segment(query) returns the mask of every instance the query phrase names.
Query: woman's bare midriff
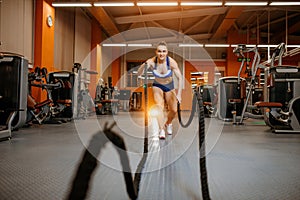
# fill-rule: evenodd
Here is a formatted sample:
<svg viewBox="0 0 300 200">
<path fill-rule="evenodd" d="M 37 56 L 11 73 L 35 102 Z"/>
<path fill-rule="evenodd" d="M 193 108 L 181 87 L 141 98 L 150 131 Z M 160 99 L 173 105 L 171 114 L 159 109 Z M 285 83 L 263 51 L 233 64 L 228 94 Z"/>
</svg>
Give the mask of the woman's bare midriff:
<svg viewBox="0 0 300 200">
<path fill-rule="evenodd" d="M 172 82 L 172 77 L 162 78 L 156 77 L 155 80 L 157 83 L 162 84 L 164 85 L 169 83 Z"/>
</svg>

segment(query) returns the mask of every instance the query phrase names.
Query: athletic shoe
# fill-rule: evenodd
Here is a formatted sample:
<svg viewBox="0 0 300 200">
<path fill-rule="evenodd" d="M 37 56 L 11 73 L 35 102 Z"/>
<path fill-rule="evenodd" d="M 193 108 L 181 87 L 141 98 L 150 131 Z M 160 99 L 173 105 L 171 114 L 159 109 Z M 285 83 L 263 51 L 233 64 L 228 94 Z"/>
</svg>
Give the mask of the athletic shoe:
<svg viewBox="0 0 300 200">
<path fill-rule="evenodd" d="M 172 135 L 173 131 L 172 130 L 172 124 L 168 124 L 164 125 L 166 126 L 167 133 L 170 135 Z"/>
<path fill-rule="evenodd" d="M 161 131 L 160 129 L 159 135 L 160 140 L 161 139 L 165 139 L 165 132 L 163 128 Z"/>
</svg>

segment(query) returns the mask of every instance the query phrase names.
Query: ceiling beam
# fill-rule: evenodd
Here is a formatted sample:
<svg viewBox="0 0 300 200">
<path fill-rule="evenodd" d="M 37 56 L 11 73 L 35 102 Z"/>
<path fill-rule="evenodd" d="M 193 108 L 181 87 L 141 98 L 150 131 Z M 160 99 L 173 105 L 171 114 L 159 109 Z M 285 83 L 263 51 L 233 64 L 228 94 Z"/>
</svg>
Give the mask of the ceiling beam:
<svg viewBox="0 0 300 200">
<path fill-rule="evenodd" d="M 212 36 L 213 35 L 208 33 L 206 34 L 198 34 L 190 35 L 188 36 L 195 40 L 206 40 L 211 38 Z"/>
<path fill-rule="evenodd" d="M 253 15 L 243 24 L 245 25 L 241 25 L 240 29 L 243 29 L 247 27 L 251 29 L 254 28 L 256 28 L 257 24 L 255 23 L 257 22 L 256 19 L 258 16 L 259 18 L 261 17 L 268 12 L 270 12 L 270 14 L 272 14 L 271 12 L 275 13 L 279 11 L 289 11 L 300 12 L 299 9 L 289 9 L 283 10 L 276 7 L 272 8 L 268 7 L 270 8 L 264 8 L 250 9 L 246 9 L 242 12 L 257 12 L 257 15 Z M 281 22 L 281 21 L 285 21 L 285 16 L 277 19 L 273 19 L 273 20 L 269 22 L 270 25 L 273 24 Z M 295 13 L 288 16 L 289 18 L 298 16 L 299 14 L 300 13 Z M 261 23 L 260 28 L 268 26 L 268 21 L 267 23 L 262 24 Z M 250 23 L 250 21 L 255 21 L 252 23 Z M 263 12 L 258 12 L 258 11 L 262 11 Z"/>
<path fill-rule="evenodd" d="M 157 22 L 153 21 L 151 22 L 158 27 L 165 29 L 167 32 L 174 36 L 177 36 L 178 35 L 177 32 L 173 31 L 169 29 L 167 29 Z"/>
<path fill-rule="evenodd" d="M 212 33 L 214 29 L 213 28 L 216 23 L 218 19 L 218 17 L 214 17 L 210 22 L 210 26 L 208 28 L 208 32 L 206 33 Z"/>
<path fill-rule="evenodd" d="M 292 35 L 294 33 L 299 30 L 300 24 L 300 22 L 298 22 L 294 24 L 293 25 L 288 27 L 287 35 L 288 33 L 288 35 Z M 285 37 L 286 35 L 286 31 L 281 31 L 281 32 L 276 34 L 276 35 L 271 39 L 276 41 L 278 40 Z"/>
<path fill-rule="evenodd" d="M 238 6 L 236 7 L 230 7 L 227 12 L 225 17 L 222 21 L 220 25 L 218 27 L 212 38 L 221 38 L 226 36 L 227 34 L 227 32 L 230 28 L 235 23 L 236 19 L 240 16 L 244 9 L 244 7 L 240 7 Z"/>
<path fill-rule="evenodd" d="M 111 36 L 115 35 L 119 33 L 119 31 L 117 27 L 113 21 L 110 17 L 102 7 L 91 7 L 93 8 L 88 8 L 89 12 L 93 15 L 103 28 L 109 35 L 110 36 Z"/>
<path fill-rule="evenodd" d="M 218 15 L 226 13 L 226 12 L 228 8 L 226 7 L 220 7 L 216 8 L 210 8 L 200 9 L 181 11 L 167 12 L 163 13 L 147 14 L 131 16 L 121 17 L 117 17 L 116 16 L 115 21 L 117 24 L 121 24 L 134 23 L 148 21 L 155 21 L 171 19 L 185 18 L 192 17 L 206 16 L 209 15 L 209 16 L 214 15 Z"/>
<path fill-rule="evenodd" d="M 275 20 L 273 20 L 270 22 L 269 23 L 270 25 L 273 24 L 283 21 L 287 20 L 286 19 L 285 15 L 284 17 L 279 18 Z M 289 15 L 288 18 L 292 18 L 300 15 L 299 13 L 294 13 L 296 14 Z M 265 23 L 261 25 L 260 24 L 260 28 L 268 26 L 268 23 Z M 252 26 L 251 28 L 253 28 Z"/>
<path fill-rule="evenodd" d="M 211 18 L 213 16 L 205 16 L 205 17 L 193 25 L 189 27 L 189 28 L 184 31 L 184 34 L 186 34 L 193 29 L 205 21 Z"/>
</svg>

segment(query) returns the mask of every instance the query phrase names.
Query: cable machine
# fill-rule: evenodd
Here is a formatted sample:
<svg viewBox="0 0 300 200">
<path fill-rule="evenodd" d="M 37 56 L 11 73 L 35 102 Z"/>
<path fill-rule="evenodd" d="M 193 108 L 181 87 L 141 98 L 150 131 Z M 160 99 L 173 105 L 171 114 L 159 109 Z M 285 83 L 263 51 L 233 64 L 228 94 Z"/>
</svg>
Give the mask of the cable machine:
<svg viewBox="0 0 300 200">
<path fill-rule="evenodd" d="M 28 61 L 22 56 L 17 54 L 9 53 L 0 53 L 0 90 L 0 138 L 11 138 L 11 131 L 18 128 L 23 126 L 26 122 L 27 100 Z"/>
</svg>

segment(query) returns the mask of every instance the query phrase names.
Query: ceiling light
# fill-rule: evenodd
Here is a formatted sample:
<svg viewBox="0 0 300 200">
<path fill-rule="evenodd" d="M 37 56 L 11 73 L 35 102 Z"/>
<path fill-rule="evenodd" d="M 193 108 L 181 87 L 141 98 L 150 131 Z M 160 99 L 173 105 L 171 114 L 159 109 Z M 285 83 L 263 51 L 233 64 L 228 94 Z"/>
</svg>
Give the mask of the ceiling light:
<svg viewBox="0 0 300 200">
<path fill-rule="evenodd" d="M 254 44 L 246 44 L 246 47 L 256 47 L 256 45 Z M 233 47 L 237 47 L 239 45 L 237 44 L 232 44 L 229 46 Z"/>
<path fill-rule="evenodd" d="M 92 5 L 93 4 L 86 2 L 88 3 L 80 2 L 53 2 L 52 5 L 54 7 L 91 7 Z"/>
<path fill-rule="evenodd" d="M 137 6 L 178 6 L 178 2 L 137 2 Z"/>
<path fill-rule="evenodd" d="M 287 6 L 300 5 L 300 2 L 272 2 L 268 5 L 273 6 Z"/>
<path fill-rule="evenodd" d="M 256 47 L 256 45 L 254 44 L 247 44 L 246 47 Z"/>
<path fill-rule="evenodd" d="M 227 44 L 205 44 L 205 47 L 228 47 L 231 45 Z"/>
<path fill-rule="evenodd" d="M 128 47 L 152 47 L 152 44 L 127 44 Z"/>
<path fill-rule="evenodd" d="M 265 6 L 269 3 L 267 2 L 238 2 L 234 1 L 232 2 L 225 2 L 225 6 Z"/>
<path fill-rule="evenodd" d="M 270 48 L 274 47 L 277 47 L 279 45 L 266 45 L 260 44 L 262 45 L 257 45 L 257 47 L 262 48 L 263 47 L 267 47 L 265 48 L 272 47 Z"/>
<path fill-rule="evenodd" d="M 183 6 L 222 6 L 222 2 L 181 2 L 180 5 Z"/>
<path fill-rule="evenodd" d="M 134 3 L 132 2 L 105 2 L 107 3 L 103 2 L 96 2 L 92 5 L 97 6 L 113 6 L 111 7 L 116 6 L 134 6 Z"/>
<path fill-rule="evenodd" d="M 300 48 L 300 45 L 286 45 L 287 48 Z"/>
<path fill-rule="evenodd" d="M 126 44 L 120 43 L 110 43 L 112 44 L 107 43 L 106 44 L 102 44 L 102 46 L 109 47 L 122 47 L 126 46 Z"/>
<path fill-rule="evenodd" d="M 180 44 L 177 46 L 182 47 L 203 47 L 203 44 Z"/>
</svg>

